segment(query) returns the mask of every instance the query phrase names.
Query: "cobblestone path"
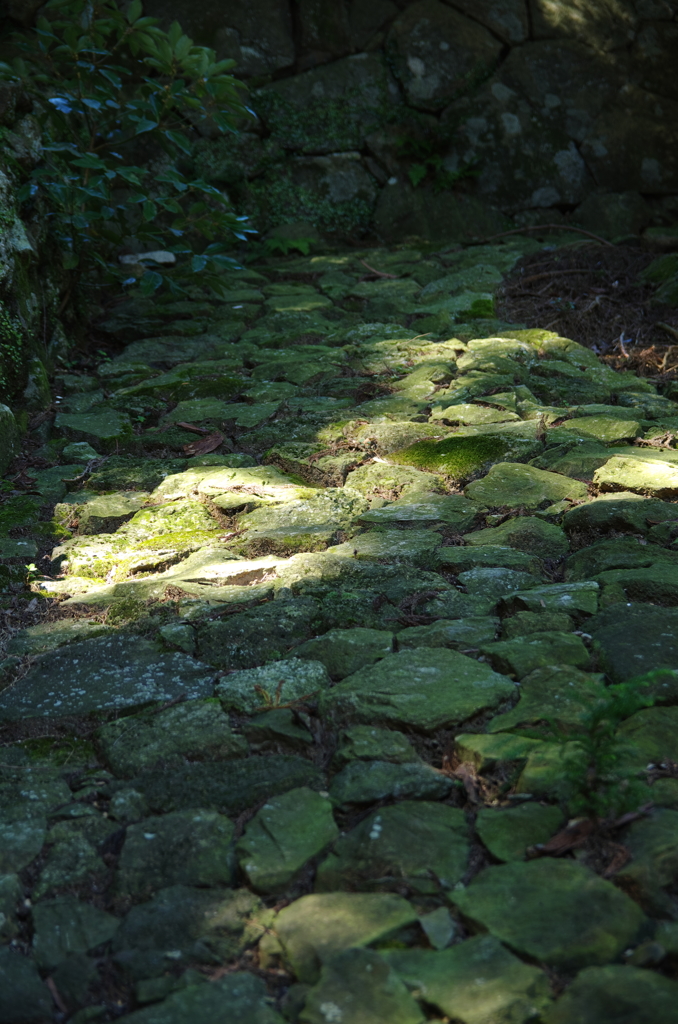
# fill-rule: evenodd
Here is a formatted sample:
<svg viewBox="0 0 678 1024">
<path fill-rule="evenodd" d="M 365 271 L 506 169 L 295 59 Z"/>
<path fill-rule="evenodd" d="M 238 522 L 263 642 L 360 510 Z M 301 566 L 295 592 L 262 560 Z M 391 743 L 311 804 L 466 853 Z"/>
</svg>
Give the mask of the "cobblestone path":
<svg viewBox="0 0 678 1024">
<path fill-rule="evenodd" d="M 219 298 L 123 303 L 102 326 L 120 352 L 87 375 L 75 369 L 56 378 L 58 410 L 25 493 L 3 491 L 0 549 L 10 570 L 37 557 L 50 535 L 51 568 L 31 584 L 41 621 L 11 634 L 0 671 L 0 1024 L 109 1021 L 142 1024 L 412 1024 L 430 1020 L 482 1024 L 671 1024 L 678 1021 L 678 507 L 678 407 L 645 380 L 609 369 L 590 350 L 546 330 L 526 330 L 493 319 L 493 294 L 505 273 L 540 243 L 522 240 L 432 254 L 401 247 L 274 259 L 232 274 Z M 51 523 L 37 517 L 45 503 L 54 508 Z"/>
</svg>

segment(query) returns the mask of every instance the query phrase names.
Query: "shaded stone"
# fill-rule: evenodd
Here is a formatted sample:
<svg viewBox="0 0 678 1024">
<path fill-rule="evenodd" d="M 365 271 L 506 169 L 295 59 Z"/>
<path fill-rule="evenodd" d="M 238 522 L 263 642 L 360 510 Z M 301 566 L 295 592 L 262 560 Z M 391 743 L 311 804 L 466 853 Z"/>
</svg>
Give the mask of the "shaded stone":
<svg viewBox="0 0 678 1024">
<path fill-rule="evenodd" d="M 340 680 L 364 667 L 371 665 L 393 651 L 393 634 L 386 631 L 355 627 L 349 630 L 332 630 L 303 644 L 293 650 L 294 658 L 307 658 L 323 663 L 331 679 Z"/>
<path fill-rule="evenodd" d="M 282 947 L 284 957 L 300 981 L 312 983 L 318 979 L 321 966 L 343 950 L 353 947 L 365 947 L 384 939 L 417 920 L 415 909 L 400 896 L 393 894 L 334 893 L 305 895 L 277 914 L 273 927 Z"/>
<path fill-rule="evenodd" d="M 649 817 L 644 817 L 631 824 L 624 834 L 624 844 L 631 854 L 631 860 L 621 868 L 618 877 L 642 897 L 643 903 L 651 912 L 662 914 L 671 908 L 673 901 L 662 889 L 671 886 L 678 876 L 678 849 L 676 841 L 678 833 L 678 811 L 663 808 L 653 810 Z"/>
<path fill-rule="evenodd" d="M 481 808 L 476 819 L 476 830 L 482 841 L 493 856 L 504 862 L 525 859 L 527 847 L 546 843 L 564 823 L 564 815 L 558 807 L 529 802 L 505 809 Z"/>
<path fill-rule="evenodd" d="M 597 611 L 599 584 L 588 581 L 579 583 L 559 584 L 531 588 L 524 593 L 515 593 L 506 598 L 504 603 L 506 611 L 510 614 L 521 610 L 532 611 L 560 612 L 591 615 Z"/>
<path fill-rule="evenodd" d="M 569 534 L 607 533 L 614 531 L 646 535 L 658 523 L 672 523 L 678 520 L 678 505 L 626 492 L 620 495 L 612 494 L 598 498 L 567 511 L 563 519 L 563 528 Z"/>
<path fill-rule="evenodd" d="M 6 649 L 8 654 L 22 655 L 27 654 L 40 654 L 68 643 L 106 634 L 111 632 L 111 628 L 102 623 L 84 619 L 63 619 L 50 622 L 39 623 L 21 630 L 15 634 L 8 644 Z"/>
<path fill-rule="evenodd" d="M 157 762 L 182 762 L 184 758 L 200 760 L 220 760 L 242 756 L 247 753 L 247 741 L 232 732 L 228 718 L 214 700 L 184 702 L 160 712 L 120 718 L 101 727 L 96 737 L 105 761 L 117 776 L 131 776 L 152 766 Z"/>
<path fill-rule="evenodd" d="M 567 421 L 561 425 L 562 429 L 568 430 L 585 437 L 590 437 L 605 444 L 611 444 L 622 441 L 634 439 L 640 435 L 641 427 L 640 422 L 627 419 L 617 419 L 610 417 L 592 416 L 576 417 Z"/>
<path fill-rule="evenodd" d="M 537 558 L 515 548 L 489 544 L 480 546 L 459 546 L 443 547 L 438 550 L 438 561 L 452 572 L 459 573 L 478 568 L 496 568 L 500 567 L 529 573 L 534 576 L 539 576 L 541 572 L 541 564 Z"/>
<path fill-rule="evenodd" d="M 58 412 L 54 422 L 55 428 L 62 431 L 69 439 L 86 441 L 103 450 L 108 451 L 115 448 L 116 444 L 130 442 L 133 438 L 131 423 L 128 415 L 106 407 L 100 406 L 91 411 L 78 413 Z"/>
<path fill-rule="evenodd" d="M 32 899 L 37 900 L 55 891 L 78 884 L 93 877 L 103 875 L 106 866 L 94 847 L 84 836 L 74 835 L 56 842 L 50 849 L 37 881 L 33 888 Z"/>
<path fill-rule="evenodd" d="M 538 581 L 530 574 L 506 568 L 487 568 L 475 568 L 458 574 L 459 583 L 465 587 L 468 593 L 482 595 L 496 602 L 515 591 L 523 591 Z"/>
<path fill-rule="evenodd" d="M 341 732 L 339 739 L 339 745 L 332 764 L 341 766 L 354 760 L 371 761 L 386 761 L 398 764 L 419 761 L 418 756 L 414 748 L 404 734 L 388 729 L 382 729 L 367 725 L 358 725 Z"/>
<path fill-rule="evenodd" d="M 465 491 L 471 498 L 489 506 L 535 508 L 546 502 L 556 502 L 564 499 L 577 500 L 587 496 L 587 488 L 585 484 L 554 473 L 549 473 L 528 465 L 506 462 L 494 464 L 484 478 L 468 484 Z"/>
<path fill-rule="evenodd" d="M 0 876 L 20 871 L 32 861 L 40 851 L 45 840 L 46 828 L 46 822 L 44 818 L 31 816 L 26 818 L 23 814 L 12 816 L 9 820 L 0 813 Z"/>
<path fill-rule="evenodd" d="M 605 697 L 605 689 L 602 674 L 585 673 L 574 668 L 555 666 L 539 668 L 521 681 L 519 702 L 512 710 L 494 717 L 488 725 L 488 731 L 496 733 L 523 725 L 530 725 L 540 721 L 554 721 L 564 726 L 579 724 L 596 703 Z"/>
<path fill-rule="evenodd" d="M 17 913 L 19 901 L 23 899 L 24 891 L 18 875 L 13 874 L 0 875 L 0 939 L 8 940 L 14 937 L 19 929 Z"/>
<path fill-rule="evenodd" d="M 437 952 L 422 949 L 388 950 L 383 955 L 410 988 L 418 990 L 425 1001 L 451 1017 L 467 1024 L 511 1024 L 529 1019 L 547 1008 L 550 1002 L 550 989 L 548 979 L 544 972 L 533 966 L 524 963 L 514 956 L 491 935 L 479 935 L 456 944 L 449 949 Z"/>
<path fill-rule="evenodd" d="M 500 625 L 499 618 L 489 616 L 456 619 L 452 620 L 441 619 L 429 625 L 412 627 L 401 630 L 398 634 L 398 650 L 422 647 L 430 648 L 441 647 L 448 647 L 462 651 L 479 648 L 483 644 L 494 640 Z"/>
<path fill-rule="evenodd" d="M 524 761 L 532 751 L 542 746 L 540 741 L 517 734 L 506 734 L 490 735 L 482 733 L 462 733 L 455 736 L 455 752 L 463 763 L 472 763 L 480 772 L 489 769 L 493 769 L 498 762 Z"/>
<path fill-rule="evenodd" d="M 352 805 L 372 803 L 386 798 L 403 799 L 445 799 L 453 787 L 452 780 L 424 763 L 394 763 L 378 760 L 352 760 L 335 776 L 330 787 L 330 794 L 334 802 L 345 810 Z"/>
<path fill-rule="evenodd" d="M 282 742 L 297 748 L 303 749 L 314 742 L 314 738 L 304 723 L 303 718 L 291 708 L 276 708 L 258 715 L 242 726 L 244 735 L 252 745 L 253 750 L 262 749 L 268 743 Z"/>
<path fill-rule="evenodd" d="M 675 1003 L 678 996 L 678 986 L 675 981 L 651 971 L 618 964 L 613 964 L 602 967 L 588 967 L 582 970 L 546 1016 L 547 1024 L 620 1024 L 625 1020 L 633 1020 L 634 1024 L 654 1024 L 658 1021 L 674 1024 L 678 1019 L 678 1008 Z"/>
<path fill-rule="evenodd" d="M 466 535 L 465 542 L 470 545 L 495 545 L 515 548 L 528 554 L 543 558 L 557 558 L 566 553 L 569 548 L 566 536 L 559 527 L 536 518 L 527 516 L 510 519 L 499 526 L 486 528 Z"/>
<path fill-rule="evenodd" d="M 73 953 L 85 953 L 110 940 L 115 933 L 120 923 L 119 919 L 95 907 L 68 896 L 38 902 L 32 910 L 34 928 L 33 943 L 33 953 L 38 966 L 49 972 Z"/>
<path fill-rule="evenodd" d="M 452 893 L 450 897 L 463 914 L 518 951 L 551 965 L 571 970 L 594 964 L 603 964 L 615 959 L 633 942 L 644 922 L 642 911 L 629 897 L 579 864 L 570 861 L 545 858 L 524 863 L 518 862 L 487 868 L 480 872 L 465 890 Z"/>
<path fill-rule="evenodd" d="M 412 494 L 383 506 L 361 514 L 360 521 L 385 526 L 431 523 L 443 523 L 448 524 L 463 533 L 470 528 L 479 514 L 483 512 L 483 507 L 460 495 L 440 495 L 433 493 L 424 493 L 420 495 Z"/>
<path fill-rule="evenodd" d="M 148 819 L 128 827 L 119 865 L 116 884 L 119 892 L 148 895 L 158 889 L 176 884 L 191 885 L 229 885 L 233 879 L 234 863 L 231 846 L 235 828 L 228 818 L 213 811 L 201 810 L 179 811 Z"/>
<path fill-rule="evenodd" d="M 179 769 L 150 770 L 132 781 L 132 785 L 146 801 L 151 811 L 158 814 L 199 807 L 218 811 L 224 814 L 237 815 L 251 806 L 278 794 L 300 786 L 308 786 L 320 790 L 324 782 L 322 774 L 305 758 L 292 755 L 273 755 L 265 758 L 255 757 L 225 762 L 189 764 Z"/>
<path fill-rule="evenodd" d="M 316 875 L 315 892 L 329 892 L 339 889 L 367 891 L 401 891 L 403 884 L 418 894 L 436 895 L 442 890 L 451 890 L 463 876 L 467 868 L 469 852 L 469 829 L 462 811 L 439 803 L 405 801 L 381 808 L 335 842 L 332 850 L 319 866 Z"/>
<path fill-rule="evenodd" d="M 405 92 L 409 104 L 424 110 L 438 110 L 463 90 L 469 77 L 487 72 L 499 56 L 501 45 L 486 29 L 436 0 L 420 0 L 400 15 L 393 24 L 387 38 L 387 52 Z"/>
<path fill-rule="evenodd" d="M 406 531 L 400 530 L 375 530 L 358 535 L 345 543 L 330 549 L 331 553 L 341 556 L 376 562 L 385 561 L 409 564 L 426 568 L 434 568 L 437 562 L 436 553 L 442 542 L 441 537 L 435 531 L 410 529 Z"/>
<path fill-rule="evenodd" d="M 550 612 L 542 611 L 520 611 L 511 616 L 504 619 L 502 623 L 502 639 L 507 640 L 547 631 L 570 632 L 574 626 L 572 618 L 563 612 Z"/>
<path fill-rule="evenodd" d="M 209 889 L 175 885 L 160 890 L 149 900 L 132 908 L 122 921 L 113 939 L 112 946 L 116 962 L 134 977 L 151 977 L 163 974 L 167 967 L 166 951 L 174 951 L 177 955 L 171 958 L 183 966 L 192 961 L 211 964 L 224 962 L 237 957 L 260 938 L 272 916 L 257 897 L 245 889 Z"/>
<path fill-rule="evenodd" d="M 229 670 L 251 668 L 282 658 L 290 649 L 307 640 L 316 632 L 312 625 L 319 615 L 320 607 L 317 601 L 304 597 L 291 600 L 279 600 L 214 621 L 202 624 L 197 628 L 199 655 L 210 663 Z"/>
<path fill-rule="evenodd" d="M 601 666 L 614 682 L 621 682 L 660 668 L 674 668 L 678 662 L 678 610 L 662 608 L 649 604 L 614 604 L 589 620 L 586 628 L 593 638 L 593 648 L 600 658 Z"/>
<path fill-rule="evenodd" d="M 570 633 L 548 632 L 544 631 L 530 636 L 495 642 L 481 646 L 483 657 L 498 671 L 512 675 L 521 680 L 527 675 L 538 669 L 553 665 L 571 665 L 582 670 L 588 666 L 590 659 L 589 653 L 581 638 Z"/>
<path fill-rule="evenodd" d="M 344 1024 L 360 1024 L 364 1021 L 387 1021 L 391 1024 L 424 1024 L 423 1012 L 405 985 L 385 960 L 375 951 L 363 949 L 348 949 L 323 964 L 319 981 L 308 993 L 299 1021 L 305 1024 L 327 1024 L 328 1020 L 340 1021 Z"/>
<path fill-rule="evenodd" d="M 472 659 L 451 650 L 422 648 L 388 656 L 380 662 L 349 677 L 321 696 L 320 713 L 323 718 L 356 723 L 407 725 L 430 731 L 462 721 L 481 710 L 496 706 L 514 694 L 514 684 Z"/>
<path fill-rule="evenodd" d="M 0 1019 L 7 1024 L 40 1024 L 51 1019 L 53 1003 L 49 990 L 43 982 L 33 961 L 7 946 L 2 946 L 0 950 Z"/>
<path fill-rule="evenodd" d="M 589 580 L 601 574 L 614 569 L 630 570 L 665 564 L 678 565 L 678 552 L 668 551 L 656 544 L 652 544 L 635 537 L 623 537 L 610 540 L 604 540 L 575 552 L 568 557 L 565 564 L 565 575 L 567 580 Z"/>
<path fill-rule="evenodd" d="M 193 984 L 170 994 L 162 1003 L 142 1008 L 118 1019 L 126 1024 L 193 1024 L 198 1020 L 210 1021 L 210 1024 L 228 1024 L 236 1020 L 241 1024 L 284 1024 L 284 1019 L 269 1005 L 265 983 L 259 978 L 248 972 L 236 972 L 228 974 L 211 984 Z"/>
<path fill-rule="evenodd" d="M 652 707 L 643 709 L 624 721 L 617 731 L 617 735 L 625 746 L 625 760 L 638 767 L 645 767 L 648 763 L 655 764 L 678 760 L 678 707 Z"/>
<path fill-rule="evenodd" d="M 141 705 L 155 701 L 166 701 L 182 695 L 192 698 L 211 696 L 213 672 L 209 667 L 180 652 L 166 653 L 150 640 L 121 636 L 112 636 L 70 645 L 66 648 L 42 655 L 27 674 L 0 695 L 0 718 L 53 717 Z"/>
<path fill-rule="evenodd" d="M 237 850 L 241 867 L 256 890 L 266 892 L 281 892 L 308 860 L 317 855 L 338 836 L 339 832 L 332 815 L 332 806 L 327 797 L 303 787 L 289 791 L 283 795 L 269 799 L 246 826 L 244 836 L 238 841 Z"/>
<path fill-rule="evenodd" d="M 229 674 L 217 686 L 215 692 L 223 706 L 227 709 L 249 714 L 261 709 L 313 697 L 331 684 L 325 667 L 320 661 L 292 658 L 258 668 L 249 669 Z"/>
</svg>

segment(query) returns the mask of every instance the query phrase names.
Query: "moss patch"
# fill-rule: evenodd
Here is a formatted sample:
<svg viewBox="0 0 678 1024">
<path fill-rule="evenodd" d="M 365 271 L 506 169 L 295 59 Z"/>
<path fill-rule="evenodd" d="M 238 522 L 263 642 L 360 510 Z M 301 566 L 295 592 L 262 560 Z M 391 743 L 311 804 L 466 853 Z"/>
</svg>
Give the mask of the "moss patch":
<svg viewBox="0 0 678 1024">
<path fill-rule="evenodd" d="M 474 436 L 470 437 L 451 437 L 438 441 L 420 441 L 390 455 L 390 459 L 400 464 L 413 466 L 419 469 L 442 473 L 456 480 L 468 479 L 487 467 L 489 463 L 500 461 L 505 457 L 509 447 L 506 441 L 496 436 Z"/>
</svg>

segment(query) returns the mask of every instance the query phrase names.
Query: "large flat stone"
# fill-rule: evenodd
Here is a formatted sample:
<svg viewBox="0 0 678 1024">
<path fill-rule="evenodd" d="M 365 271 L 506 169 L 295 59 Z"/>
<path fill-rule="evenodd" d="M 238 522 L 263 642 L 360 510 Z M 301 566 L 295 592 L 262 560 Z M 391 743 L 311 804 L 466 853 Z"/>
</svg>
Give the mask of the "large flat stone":
<svg viewBox="0 0 678 1024">
<path fill-rule="evenodd" d="M 328 1024 L 328 1013 L 343 1024 L 359 1024 L 363 1021 L 386 1021 L 390 1024 L 424 1024 L 423 1011 L 404 983 L 385 960 L 376 951 L 363 949 L 349 949 L 334 957 L 323 965 L 319 982 L 308 992 L 300 1020 L 307 1024 Z"/>
<path fill-rule="evenodd" d="M 354 674 L 323 694 L 320 701 L 320 713 L 324 719 L 355 723 L 405 725 L 429 731 L 459 723 L 481 710 L 496 706 L 513 695 L 516 687 L 505 677 L 493 672 L 489 667 L 451 650 L 419 648 L 388 656 L 374 666 Z"/>
<path fill-rule="evenodd" d="M 636 1024 L 675 1024 L 678 1020 L 678 983 L 653 971 L 617 964 L 612 964 L 602 967 L 587 967 L 579 973 L 572 984 L 546 1015 L 547 1024 L 615 1024 L 627 1020 Z"/>
</svg>

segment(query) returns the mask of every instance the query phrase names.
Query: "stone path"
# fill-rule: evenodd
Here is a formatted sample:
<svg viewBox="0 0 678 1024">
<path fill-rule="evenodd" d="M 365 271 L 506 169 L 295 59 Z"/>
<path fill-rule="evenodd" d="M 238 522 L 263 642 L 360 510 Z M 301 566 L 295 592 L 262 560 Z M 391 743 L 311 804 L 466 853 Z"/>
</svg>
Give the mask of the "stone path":
<svg viewBox="0 0 678 1024">
<path fill-rule="evenodd" d="M 425 1020 L 486 1024 L 670 1024 L 678 1019 L 678 858 L 678 520 L 678 454 L 669 440 L 678 429 L 678 408 L 646 381 L 607 369 L 591 351 L 546 330 L 522 330 L 493 319 L 493 291 L 510 267 L 539 243 L 520 238 L 507 244 L 430 254 L 405 248 L 282 258 L 233 274 L 219 297 L 120 305 L 102 326 L 122 353 L 86 375 L 75 370 L 57 378 L 60 410 L 40 452 L 50 467 L 33 472 L 28 494 L 4 493 L 0 548 L 11 573 L 54 537 L 50 573 L 33 581 L 31 599 L 60 598 L 42 622 L 14 633 L 6 646 L 0 707 L 0 1024 L 118 1020 L 135 1024 L 281 1024 L 416 1024 Z M 654 809 L 587 839 L 587 818 L 563 834 L 563 825 L 596 797 L 613 819 L 622 812 L 625 786 L 633 808 L 653 800 Z M 617 717 L 593 780 L 578 740 L 595 741 L 595 713 L 614 698 Z M 44 502 L 54 506 L 52 526 L 35 518 Z M 557 856 L 536 856 L 555 834 Z M 665 668 L 623 691 L 609 688 Z"/>
</svg>

